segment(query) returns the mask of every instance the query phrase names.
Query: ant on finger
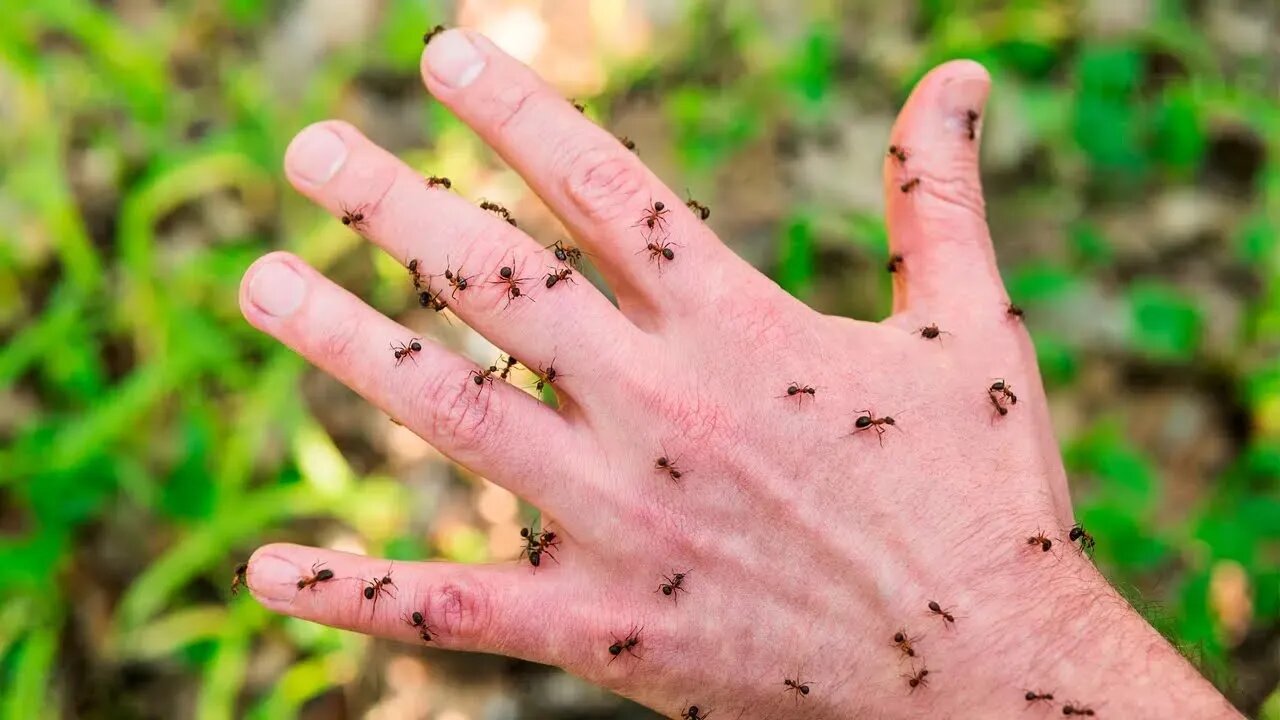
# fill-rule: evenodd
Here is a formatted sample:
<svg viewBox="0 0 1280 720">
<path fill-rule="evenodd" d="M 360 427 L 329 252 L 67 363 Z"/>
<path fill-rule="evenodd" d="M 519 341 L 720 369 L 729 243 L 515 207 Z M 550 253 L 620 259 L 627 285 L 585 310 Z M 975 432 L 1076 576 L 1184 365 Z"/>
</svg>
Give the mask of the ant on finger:
<svg viewBox="0 0 1280 720">
<path fill-rule="evenodd" d="M 921 179 L 917 177 L 909 180 L 906 182 L 900 185 L 900 191 L 905 194 L 909 193 L 921 184 Z"/>
<path fill-rule="evenodd" d="M 670 261 L 674 260 L 674 251 L 670 248 L 679 246 L 669 240 L 669 237 L 664 237 L 656 242 L 651 240 L 647 243 L 646 247 L 636 253 L 639 254 L 648 251 L 650 261 L 655 261 L 661 274 L 663 260 Z"/>
<path fill-rule="evenodd" d="M 558 379 L 562 376 L 554 366 L 555 358 L 553 357 L 552 361 L 545 368 L 539 367 L 537 371 L 539 378 L 535 384 L 535 389 L 540 392 L 546 385 L 554 385 Z"/>
<path fill-rule="evenodd" d="M 617 136 L 617 138 L 622 145 L 627 149 L 633 152 L 637 151 L 635 142 L 626 136 Z"/>
<path fill-rule="evenodd" d="M 1009 301 L 1006 308 L 1006 314 L 1008 317 L 1015 318 L 1019 320 L 1023 320 L 1025 314 L 1023 309 L 1019 306 Z"/>
<path fill-rule="evenodd" d="M 1033 536 L 1026 538 L 1026 545 L 1030 546 L 1039 545 L 1041 548 L 1042 552 L 1049 552 L 1052 547 L 1052 540 L 1046 536 L 1042 530 L 1037 530 L 1037 533 Z"/>
<path fill-rule="evenodd" d="M 904 164 L 907 162 L 909 155 L 908 151 L 905 147 L 894 144 L 896 145 L 890 145 L 888 149 L 888 155 L 892 157 L 900 164 Z"/>
<path fill-rule="evenodd" d="M 1003 378 L 997 378 L 989 388 L 989 393 L 994 394 L 999 393 L 1003 398 L 1008 400 L 1012 404 L 1017 404 L 1017 396 L 1012 392 L 1011 385 L 1006 382 Z"/>
<path fill-rule="evenodd" d="M 661 592 L 666 596 L 671 597 L 673 601 L 678 603 L 678 592 L 687 592 L 683 586 L 683 582 L 690 571 L 676 572 L 672 576 L 662 575 L 664 582 L 653 592 Z"/>
<path fill-rule="evenodd" d="M 545 554 L 558 563 L 553 551 L 559 546 L 560 542 L 555 532 L 545 529 L 539 533 L 532 525 L 526 528 L 521 528 L 520 534 L 525 544 L 521 552 L 520 558 L 527 557 L 531 565 L 535 568 L 540 567 L 542 554 Z"/>
<path fill-rule="evenodd" d="M 619 639 L 612 635 L 614 642 L 609 646 L 608 651 L 612 657 L 609 662 L 610 665 L 615 660 L 624 652 L 643 661 L 643 657 L 637 654 L 634 649 L 640 644 L 640 634 L 643 630 L 643 627 L 637 628 L 633 625 L 624 638 Z"/>
<path fill-rule="evenodd" d="M 902 628 L 893 635 L 892 641 L 892 645 L 901 651 L 905 657 L 916 657 L 914 646 L 916 642 L 923 638 L 923 636 L 910 636 L 906 629 Z"/>
<path fill-rule="evenodd" d="M 398 366 L 407 358 L 412 360 L 416 365 L 416 359 L 414 359 L 414 355 L 422 350 L 422 346 L 418 338 L 413 338 L 407 345 L 403 343 L 389 345 L 393 350 L 396 361 L 396 366 Z"/>
<path fill-rule="evenodd" d="M 298 590 L 310 587 L 314 592 L 315 586 L 319 583 L 333 579 L 334 575 L 333 570 L 326 568 L 322 568 L 324 562 L 316 562 L 311 568 L 311 576 L 298 579 L 296 586 Z"/>
<path fill-rule="evenodd" d="M 401 617 L 406 623 L 418 631 L 420 639 L 426 642 L 430 642 L 434 639 L 435 629 L 426 622 L 424 615 L 421 612 L 415 611 L 410 615 L 405 615 Z"/>
<path fill-rule="evenodd" d="M 1064 716 L 1076 715 L 1083 716 L 1095 716 L 1095 711 L 1087 706 L 1080 705 L 1073 701 L 1065 703 L 1061 711 Z"/>
<path fill-rule="evenodd" d="M 937 339 L 941 342 L 940 334 L 952 334 L 947 331 L 941 330 L 936 323 L 919 328 L 918 331 L 924 339 Z"/>
<path fill-rule="evenodd" d="M 633 227 L 645 226 L 651 232 L 656 229 L 665 232 L 667 227 L 667 222 L 666 215 L 670 212 L 662 201 L 651 201 L 651 205 L 647 206 L 643 211 L 641 220 L 635 223 Z"/>
<path fill-rule="evenodd" d="M 928 687 L 928 676 L 930 672 L 927 668 L 922 666 L 918 671 L 914 671 L 910 673 L 906 673 L 901 675 L 906 680 L 912 694 L 917 688 L 924 687 Z"/>
<path fill-rule="evenodd" d="M 816 396 L 816 389 L 809 385 L 792 381 L 789 385 L 783 395 L 777 396 L 779 398 L 789 398 L 793 397 L 798 398 L 799 403 L 803 404 L 805 394 L 812 398 Z"/>
<path fill-rule="evenodd" d="M 420 270 L 421 265 L 418 259 L 412 258 L 406 262 L 406 268 L 410 275 L 415 290 L 421 291 L 423 284 L 423 276 Z"/>
<path fill-rule="evenodd" d="M 816 684 L 811 681 L 801 681 L 798 675 L 795 680 L 788 678 L 784 678 L 784 684 L 786 688 L 783 692 L 792 692 L 797 703 L 798 703 L 802 696 L 808 696 L 810 692 L 810 684 Z"/>
<path fill-rule="evenodd" d="M 433 293 L 429 289 L 418 293 L 418 298 L 421 307 L 433 309 L 437 313 L 447 309 L 448 305 L 442 298 L 443 290 Z"/>
<path fill-rule="evenodd" d="M 896 427 L 896 422 L 894 418 L 890 416 L 876 418 L 871 410 L 862 410 L 860 415 L 855 422 L 855 429 L 851 434 L 863 431 L 869 429 L 874 429 L 878 436 L 879 444 L 883 447 L 883 437 L 886 431 L 885 426 Z"/>
<path fill-rule="evenodd" d="M 509 306 L 513 300 L 524 297 L 532 302 L 533 298 L 526 294 L 523 294 L 520 284 L 531 278 L 521 278 L 515 277 L 514 255 L 511 264 L 502 266 L 499 270 L 499 277 L 490 283 L 495 284 L 506 285 L 505 293 L 507 297 L 507 301 L 504 309 Z"/>
<path fill-rule="evenodd" d="M 573 107 L 581 113 L 585 114 L 586 108 L 584 104 L 580 102 L 575 99 L 570 99 L 569 101 Z"/>
<path fill-rule="evenodd" d="M 1044 693 L 1039 693 L 1031 690 L 1027 690 L 1023 698 L 1029 703 L 1041 702 L 1050 703 L 1054 700 L 1054 696 L 1052 692 Z"/>
<path fill-rule="evenodd" d="M 423 40 L 424 46 L 428 45 L 433 38 L 444 31 L 446 29 L 441 25 L 437 24 L 423 35 Z"/>
<path fill-rule="evenodd" d="M 557 260 L 563 263 L 569 264 L 575 268 L 580 268 L 580 263 L 584 252 L 580 248 L 565 245 L 563 240 L 558 240 L 550 245 L 546 246 L 547 249 L 553 249 L 553 253 Z"/>
<path fill-rule="evenodd" d="M 487 381 L 492 387 L 494 374 L 498 373 L 499 371 L 496 365 L 492 365 L 482 370 L 474 369 L 470 371 L 468 376 L 475 385 L 479 387 L 477 394 L 483 389 L 483 385 Z"/>
<path fill-rule="evenodd" d="M 447 177 L 431 175 L 425 178 L 425 184 L 427 188 L 442 187 L 446 189 L 451 189 L 452 185 L 451 180 Z"/>
<path fill-rule="evenodd" d="M 710 208 L 703 204 L 692 198 L 688 198 L 686 205 L 701 220 L 706 221 L 710 216 L 711 212 Z"/>
<path fill-rule="evenodd" d="M 654 469 L 666 472 L 674 481 L 679 481 L 683 475 L 683 471 L 677 468 L 677 464 L 680 458 L 670 459 L 667 455 L 663 455 L 655 460 Z"/>
<path fill-rule="evenodd" d="M 365 599 L 373 601 L 371 612 L 371 617 L 376 614 L 376 610 L 377 602 L 380 596 L 385 595 L 394 599 L 396 595 L 386 588 L 391 587 L 396 587 L 391 575 L 391 566 L 388 570 L 381 578 L 375 578 L 372 580 L 362 580 L 365 584 L 362 595 Z"/>
<path fill-rule="evenodd" d="M 683 710 L 680 716 L 680 720 L 706 720 L 712 713 L 712 711 L 706 711 L 704 715 L 697 705 L 690 705 L 687 709 Z"/>
<path fill-rule="evenodd" d="M 447 257 L 447 262 L 446 269 L 443 275 L 446 280 L 453 289 L 451 293 L 451 298 L 456 299 L 457 292 L 464 292 L 469 286 L 470 281 L 476 276 L 463 276 L 461 265 L 456 273 L 451 268 L 449 259 Z"/>
<path fill-rule="evenodd" d="M 480 204 L 480 209 L 492 212 L 502 217 L 507 222 L 514 227 L 518 226 L 516 221 L 509 211 L 502 205 L 484 199 Z"/>
<path fill-rule="evenodd" d="M 549 289 L 561 281 L 567 281 L 574 284 L 577 282 L 572 279 L 573 270 L 569 268 L 562 268 L 556 271 L 553 267 L 553 272 L 549 273 L 545 276 L 545 287 Z"/>
<path fill-rule="evenodd" d="M 1071 529 L 1069 533 L 1069 540 L 1073 543 L 1079 541 L 1081 553 L 1091 555 L 1096 547 L 1096 542 L 1092 535 L 1087 532 L 1082 524 L 1076 523 Z"/>
<path fill-rule="evenodd" d="M 938 616 L 944 620 L 944 626 L 954 626 L 956 619 L 949 609 L 944 609 L 935 601 L 932 600 L 928 602 L 928 608 L 931 613 Z"/>
<path fill-rule="evenodd" d="M 344 226 L 350 227 L 358 232 L 363 233 L 367 226 L 366 212 L 367 208 L 364 204 L 351 208 L 344 204 L 339 206 L 342 213 L 341 217 L 341 221 Z"/>
<path fill-rule="evenodd" d="M 966 111 L 965 122 L 968 138 L 971 141 L 976 139 L 977 125 L 980 115 L 976 110 L 970 109 Z"/>
<path fill-rule="evenodd" d="M 903 254 L 896 253 L 891 255 L 886 265 L 886 270 L 891 274 L 899 271 L 903 265 L 904 259 Z"/>
<path fill-rule="evenodd" d="M 234 570 L 233 579 L 231 585 L 230 591 L 233 596 L 237 596 L 240 586 L 248 587 L 247 580 L 248 563 L 240 563 Z"/>
</svg>

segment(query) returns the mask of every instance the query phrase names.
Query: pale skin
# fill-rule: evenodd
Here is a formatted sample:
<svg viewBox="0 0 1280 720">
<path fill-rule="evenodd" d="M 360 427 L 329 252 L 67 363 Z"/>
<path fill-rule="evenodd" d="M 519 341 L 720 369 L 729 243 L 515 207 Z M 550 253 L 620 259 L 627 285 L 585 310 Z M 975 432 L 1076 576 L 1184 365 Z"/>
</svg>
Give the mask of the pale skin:
<svg viewBox="0 0 1280 720">
<path fill-rule="evenodd" d="M 675 718 L 693 704 L 717 717 L 885 718 L 1062 716 L 1064 701 L 1111 718 L 1239 718 L 1228 702 L 1122 600 L 1067 537 L 1074 515 L 1032 348 L 1020 319 L 1010 316 L 988 231 L 977 167 L 980 115 L 970 139 L 968 113 L 983 111 L 991 80 L 980 65 L 960 60 L 938 67 L 918 84 L 886 142 L 906 149 L 907 161 L 885 155 L 884 180 L 891 251 L 904 257 L 894 279 L 894 314 L 878 324 L 818 314 L 734 255 L 640 160 L 522 65 L 475 32 L 449 29 L 426 46 L 421 67 L 426 88 L 492 146 L 562 220 L 616 295 L 616 306 L 586 280 L 545 288 L 540 277 L 559 263 L 531 237 L 450 190 L 426 187 L 421 176 L 342 122 L 322 122 L 302 131 L 285 154 L 286 175 L 297 190 L 335 215 L 363 207 L 362 235 L 399 260 L 415 258 L 433 275 L 450 263 L 478 280 L 449 303 L 456 316 L 532 368 L 556 362 L 558 411 L 500 380 L 478 391 L 467 375 L 477 365 L 425 338 L 413 361 L 397 364 L 387 344 L 416 336 L 285 252 L 268 254 L 248 269 L 240 293 L 245 316 L 459 462 L 537 505 L 561 539 L 556 563 L 394 563 L 395 598 L 379 595 L 376 610 L 351 582 L 296 587 L 318 561 L 338 578 L 382 578 L 388 561 L 296 545 L 265 545 L 250 560 L 247 585 L 266 607 L 305 619 L 413 643 L 424 642 L 405 614 L 422 611 L 439 647 L 506 654 L 562 667 Z M 637 222 L 653 200 L 665 203 L 674 257 L 657 270 Z M 536 302 L 512 301 L 492 279 L 512 255 Z M 1019 398 L 998 416 L 987 389 L 1002 377 Z M 677 602 L 657 590 L 665 575 L 690 569 Z M 857 430 L 864 408 L 897 424 Z M 679 458 L 680 482 L 654 466 L 661 455 Z M 912 659 L 892 643 L 899 628 L 916 638 Z M 634 654 L 608 650 L 639 628 Z M 1054 693 L 1053 704 L 1028 704 L 1027 690 Z M 1053 541 L 1049 553 L 1026 541 L 1040 529 Z M 906 676 L 928 667 L 928 684 L 912 689 Z M 814 395 L 786 396 L 791 382 L 815 387 Z M 922 338 L 919 329 L 937 323 L 945 340 Z M 788 690 L 786 679 L 809 683 L 807 696 Z M 931 600 L 953 615 L 954 624 L 929 611 Z"/>
</svg>

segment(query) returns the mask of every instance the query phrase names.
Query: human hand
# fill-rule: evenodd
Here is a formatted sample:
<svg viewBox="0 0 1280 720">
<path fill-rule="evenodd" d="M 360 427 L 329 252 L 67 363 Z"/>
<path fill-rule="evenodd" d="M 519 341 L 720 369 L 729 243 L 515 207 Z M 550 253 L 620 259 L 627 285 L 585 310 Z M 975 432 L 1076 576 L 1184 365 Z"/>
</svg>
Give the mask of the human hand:
<svg viewBox="0 0 1280 720">
<path fill-rule="evenodd" d="M 381 579 L 389 562 L 288 544 L 261 547 L 249 563 L 248 586 L 268 608 L 307 619 L 411 642 L 424 641 L 410 614 L 421 612 L 433 646 L 507 654 L 559 666 L 676 717 L 691 704 L 722 717 L 1002 717 L 1027 711 L 1026 689 L 1049 690 L 1119 718 L 1157 707 L 1144 695 L 1159 691 L 1182 712 L 1234 717 L 1224 702 L 1114 595 L 1069 540 L 1070 501 L 1031 345 L 1002 288 L 984 218 L 976 154 L 989 78 L 974 62 L 949 62 L 920 82 L 891 134 L 884 176 L 891 250 L 902 257 L 894 275 L 894 315 L 878 324 L 821 315 L 802 305 L 733 254 L 641 161 L 518 63 L 476 33 L 454 29 L 432 39 L 422 60 L 425 85 L 523 176 L 587 250 L 617 297 L 617 307 L 586 281 L 544 284 L 543 274 L 564 265 L 514 226 L 422 178 L 344 123 L 326 122 L 305 129 L 289 148 L 284 165 L 294 187 L 336 215 L 360 213 L 351 226 L 398 259 L 412 258 L 460 318 L 532 369 L 555 366 L 558 411 L 502 381 L 473 384 L 474 364 L 425 339 L 411 362 L 397 362 L 386 346 L 414 337 L 289 254 L 268 254 L 246 273 L 240 302 L 248 321 L 294 348 L 456 460 L 541 507 L 560 540 L 554 564 L 394 564 L 395 597 L 329 581 L 297 587 L 317 561 L 341 578 Z M 498 269 L 513 264 L 533 302 L 509 296 Z M 445 267 L 472 280 L 460 292 L 440 284 Z M 689 571 L 673 595 L 655 592 L 664 577 Z M 917 639 L 910 657 L 891 642 L 899 628 Z M 640 219 L 658 202 L 666 213 L 651 231 Z M 1048 552 L 1027 541 L 1040 530 L 1053 542 Z M 676 458 L 680 477 L 657 465 L 658 457 Z M 954 623 L 928 609 L 932 600 L 953 613 Z M 1133 650 L 1141 654 L 1142 669 L 1122 662 Z M 669 241 L 671 258 L 645 250 Z M 998 378 L 1017 396 L 991 390 Z"/>
</svg>

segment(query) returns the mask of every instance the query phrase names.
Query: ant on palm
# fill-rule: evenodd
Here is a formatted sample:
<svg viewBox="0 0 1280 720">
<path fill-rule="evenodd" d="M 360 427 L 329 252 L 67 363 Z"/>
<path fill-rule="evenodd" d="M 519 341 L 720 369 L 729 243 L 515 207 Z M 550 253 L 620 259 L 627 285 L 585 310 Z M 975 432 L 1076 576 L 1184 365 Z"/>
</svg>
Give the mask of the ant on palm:
<svg viewBox="0 0 1280 720">
<path fill-rule="evenodd" d="M 463 276 L 461 265 L 456 274 L 451 268 L 447 257 L 447 262 L 446 269 L 443 275 L 448 283 L 453 289 L 450 297 L 456 299 L 456 293 L 465 291 L 469 287 L 469 283 L 475 276 Z"/>
<path fill-rule="evenodd" d="M 445 28 L 441 25 L 437 24 L 423 35 L 423 42 L 425 47 L 435 36 L 445 31 Z"/>
<path fill-rule="evenodd" d="M 558 240 L 550 245 L 546 246 L 547 249 L 553 249 L 553 253 L 557 260 L 563 263 L 566 263 L 576 268 L 580 267 L 581 258 L 584 254 L 582 250 L 576 247 L 566 246 L 562 240 Z"/>
<path fill-rule="evenodd" d="M 519 284 L 531 278 L 519 278 L 515 277 L 515 265 L 513 256 L 512 264 L 502 266 L 499 270 L 499 277 L 490 283 L 495 284 L 506 285 L 507 302 L 504 308 L 509 307 L 512 300 L 524 297 L 532 301 L 532 297 L 522 293 L 521 285 Z"/>
<path fill-rule="evenodd" d="M 876 431 L 880 445 L 883 446 L 883 435 L 886 433 L 885 426 L 896 427 L 896 422 L 894 418 L 890 416 L 886 416 L 877 418 L 871 410 L 862 410 L 860 415 L 855 422 L 855 430 L 851 434 L 863 431 L 869 429 L 873 429 Z"/>
<path fill-rule="evenodd" d="M 240 586 L 248 587 L 247 580 L 248 563 L 240 563 L 234 570 L 233 579 L 231 585 L 230 591 L 233 596 L 237 596 Z"/>
<path fill-rule="evenodd" d="M 914 644 L 924 637 L 922 636 L 910 636 L 906 629 L 902 628 L 893 635 L 892 641 L 892 645 L 900 650 L 906 657 L 915 657 L 915 653 Z"/>
<path fill-rule="evenodd" d="M 434 639 L 435 629 L 426 622 L 424 615 L 421 612 L 415 611 L 410 615 L 402 616 L 402 619 L 409 625 L 417 630 L 420 638 L 425 642 L 430 642 Z"/>
<path fill-rule="evenodd" d="M 809 685 L 814 684 L 812 681 L 801 681 L 798 676 L 795 680 L 788 678 L 784 678 L 784 684 L 786 687 L 786 692 L 792 692 L 797 704 L 802 696 L 806 696 L 810 693 L 810 689 Z"/>
<path fill-rule="evenodd" d="M 905 147 L 894 144 L 889 146 L 888 151 L 888 155 L 892 157 L 900 164 L 904 164 L 908 161 L 909 153 Z"/>
<path fill-rule="evenodd" d="M 936 323 L 919 328 L 918 331 L 924 339 L 937 339 L 941 342 L 940 334 L 952 334 L 947 331 L 941 330 Z"/>
<path fill-rule="evenodd" d="M 1027 703 L 1042 702 L 1049 703 L 1053 701 L 1054 697 L 1053 693 L 1040 693 L 1029 690 L 1025 692 L 1024 697 Z"/>
<path fill-rule="evenodd" d="M 425 178 L 425 184 L 427 188 L 442 187 L 446 189 L 451 189 L 452 185 L 451 180 L 447 177 L 431 175 Z"/>
<path fill-rule="evenodd" d="M 783 395 L 777 396 L 779 398 L 789 398 L 793 397 L 798 398 L 800 404 L 803 404 L 804 398 L 807 394 L 810 398 L 816 397 L 816 389 L 809 385 L 792 381 L 789 385 Z"/>
<path fill-rule="evenodd" d="M 928 687 L 928 676 L 930 672 L 927 668 L 922 667 L 917 671 L 900 675 L 906 680 L 912 694 L 918 687 Z"/>
<path fill-rule="evenodd" d="M 937 615 L 943 619 L 945 626 L 954 626 L 956 619 L 949 609 L 944 609 L 935 601 L 928 601 L 928 608 L 931 613 Z"/>
<path fill-rule="evenodd" d="M 651 232 L 656 229 L 660 231 L 665 231 L 667 227 L 667 222 L 666 215 L 670 212 L 662 201 L 651 201 L 651 205 L 644 209 L 641 220 L 634 224 L 633 227 L 645 226 Z"/>
<path fill-rule="evenodd" d="M 692 198 L 688 198 L 686 205 L 701 220 L 706 221 L 710 216 L 711 212 L 710 208 L 703 204 Z"/>
<path fill-rule="evenodd" d="M 545 287 L 549 289 L 561 281 L 566 281 L 577 284 L 572 278 L 573 270 L 569 268 L 562 268 L 556 271 L 553 267 L 553 272 L 549 273 L 545 277 Z"/>
<path fill-rule="evenodd" d="M 505 219 L 508 223 L 514 227 L 518 226 L 516 221 L 509 211 L 503 205 L 485 200 L 480 203 L 481 210 L 491 211 Z"/>
<path fill-rule="evenodd" d="M 655 459 L 654 469 L 667 472 L 672 479 L 677 481 L 682 477 L 683 473 L 677 466 L 679 458 L 672 459 L 665 455 Z"/>
<path fill-rule="evenodd" d="M 896 253 L 891 255 L 886 265 L 886 269 L 890 274 L 895 273 L 902 268 L 904 260 L 903 254 Z"/>
<path fill-rule="evenodd" d="M 900 185 L 900 191 L 905 194 L 909 193 L 921 184 L 921 179 L 917 177 L 909 180 L 906 182 Z"/>
<path fill-rule="evenodd" d="M 681 713 L 680 720 L 706 720 L 712 713 L 712 711 L 707 711 L 704 715 L 697 705 L 691 705 Z"/>
<path fill-rule="evenodd" d="M 366 211 L 366 205 L 361 205 L 351 208 L 343 204 L 339 206 L 342 213 L 341 220 L 342 224 L 351 228 L 359 232 L 363 233 L 367 226 Z"/>
<path fill-rule="evenodd" d="M 310 587 L 314 591 L 315 587 L 318 583 L 330 580 L 334 577 L 333 570 L 326 568 L 322 568 L 323 562 L 316 562 L 311 568 L 311 576 L 298 579 L 296 586 L 298 590 Z"/>
<path fill-rule="evenodd" d="M 418 338 L 414 338 L 406 345 L 403 343 L 389 345 L 393 350 L 397 367 L 407 358 L 412 360 L 416 365 L 416 359 L 414 359 L 414 355 L 422 350 L 422 346 Z"/>
<path fill-rule="evenodd" d="M 1026 540 L 1026 545 L 1030 546 L 1039 545 L 1043 552 L 1049 552 L 1052 547 L 1052 540 L 1046 536 L 1042 530 L 1037 530 L 1037 533 L 1033 536 L 1028 537 Z"/>
<path fill-rule="evenodd" d="M 1066 716 L 1074 715 L 1095 717 L 1095 711 L 1087 706 L 1077 704 L 1075 701 L 1065 703 L 1062 709 L 1062 714 Z"/>
<path fill-rule="evenodd" d="M 624 651 L 640 660 L 644 659 L 636 653 L 634 648 L 640 644 L 640 634 L 643 630 L 643 627 L 637 628 L 633 626 L 622 640 L 612 636 L 614 643 L 609 646 L 608 651 L 612 657 L 609 662 L 609 665 L 620 656 Z"/>
<path fill-rule="evenodd" d="M 1069 540 L 1073 543 L 1079 540 L 1081 552 L 1085 554 L 1092 554 L 1095 548 L 1096 544 L 1095 540 L 1092 535 L 1087 532 L 1082 524 L 1076 523 L 1071 529 L 1069 533 Z"/>
<path fill-rule="evenodd" d="M 661 592 L 666 596 L 671 597 L 674 601 L 678 603 L 678 592 L 688 592 L 683 586 L 684 580 L 690 571 L 676 572 L 671 576 L 663 575 L 662 577 L 665 582 L 661 584 L 655 592 Z"/>
</svg>

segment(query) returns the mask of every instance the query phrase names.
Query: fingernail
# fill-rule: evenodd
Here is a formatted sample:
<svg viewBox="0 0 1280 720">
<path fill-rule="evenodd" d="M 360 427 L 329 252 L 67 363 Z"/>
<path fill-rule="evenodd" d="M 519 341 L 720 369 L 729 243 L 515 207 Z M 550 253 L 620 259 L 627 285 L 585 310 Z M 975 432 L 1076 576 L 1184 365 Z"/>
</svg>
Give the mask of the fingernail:
<svg viewBox="0 0 1280 720">
<path fill-rule="evenodd" d="M 275 317 L 285 317 L 292 314 L 300 306 L 305 290 L 305 283 L 293 268 L 282 262 L 269 262 L 257 270 L 250 283 L 249 294 L 251 302 L 265 314 Z"/>
<path fill-rule="evenodd" d="M 966 138 L 969 134 L 971 122 L 969 116 L 970 111 L 977 113 L 977 118 L 972 121 L 975 139 L 981 127 L 982 118 L 990 86 L 988 82 L 981 78 L 956 78 L 944 86 L 940 95 L 940 102 L 948 128 Z"/>
<path fill-rule="evenodd" d="M 435 79 L 450 88 L 464 88 L 471 84 L 484 69 L 487 60 L 463 30 L 452 29 L 438 36 L 426 47 L 425 54 L 428 70 Z"/>
<path fill-rule="evenodd" d="M 255 597 L 264 603 L 285 602 L 292 600 L 298 591 L 297 582 L 302 576 L 295 564 L 283 557 L 273 554 L 256 554 L 251 560 L 246 578 L 249 588 Z"/>
<path fill-rule="evenodd" d="M 344 164 L 348 154 L 345 144 L 339 136 L 326 127 L 315 126 L 302 131 L 290 144 L 286 152 L 285 164 L 290 173 L 312 184 L 319 185 L 328 182 Z"/>
</svg>

